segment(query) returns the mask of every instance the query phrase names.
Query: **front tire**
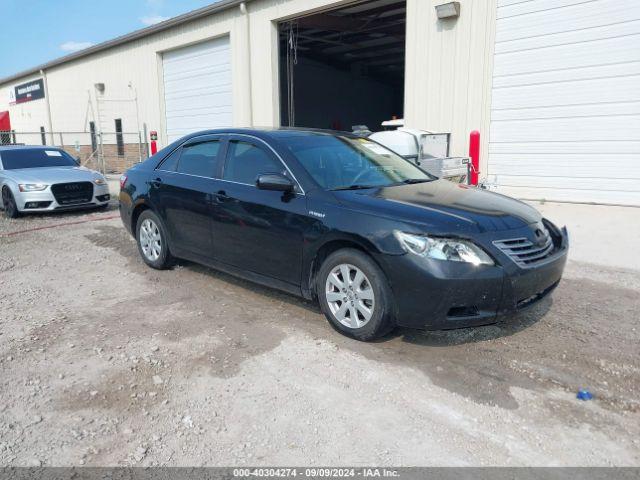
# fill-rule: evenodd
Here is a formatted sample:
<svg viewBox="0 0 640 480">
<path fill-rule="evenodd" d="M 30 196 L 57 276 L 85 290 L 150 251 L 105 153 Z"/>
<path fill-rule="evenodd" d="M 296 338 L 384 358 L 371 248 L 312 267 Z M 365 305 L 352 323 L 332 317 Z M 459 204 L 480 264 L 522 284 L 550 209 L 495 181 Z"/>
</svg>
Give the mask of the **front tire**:
<svg viewBox="0 0 640 480">
<path fill-rule="evenodd" d="M 150 210 L 146 210 L 138 217 L 136 228 L 136 237 L 139 253 L 146 264 L 155 269 L 167 269 L 173 265 L 174 259 L 169 250 L 168 239 L 164 225 L 160 217 Z"/>
<path fill-rule="evenodd" d="M 363 341 L 372 340 L 389 332 L 396 325 L 393 316 L 393 297 L 385 274 L 369 256 L 358 250 L 352 249 L 341 249 L 330 255 L 321 266 L 316 279 L 316 290 L 321 309 L 333 327 L 342 333 Z"/>
<path fill-rule="evenodd" d="M 7 218 L 14 219 L 19 217 L 20 215 L 15 199 L 10 189 L 5 186 L 2 191 L 2 198 L 4 213 Z"/>
</svg>

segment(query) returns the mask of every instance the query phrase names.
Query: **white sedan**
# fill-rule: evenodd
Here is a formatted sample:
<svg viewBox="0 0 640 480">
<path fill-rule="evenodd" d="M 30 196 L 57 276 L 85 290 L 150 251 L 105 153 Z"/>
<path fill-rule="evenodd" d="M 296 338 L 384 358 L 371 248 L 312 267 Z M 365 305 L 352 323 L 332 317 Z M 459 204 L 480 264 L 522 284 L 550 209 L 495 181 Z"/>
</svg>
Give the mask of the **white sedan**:
<svg viewBox="0 0 640 480">
<path fill-rule="evenodd" d="M 74 209 L 107 207 L 110 197 L 107 181 L 102 174 L 79 165 L 73 157 L 60 148 L 43 146 L 0 146 L 0 186 L 3 210 L 8 218 L 15 218 L 26 212 L 42 212 Z"/>
</svg>

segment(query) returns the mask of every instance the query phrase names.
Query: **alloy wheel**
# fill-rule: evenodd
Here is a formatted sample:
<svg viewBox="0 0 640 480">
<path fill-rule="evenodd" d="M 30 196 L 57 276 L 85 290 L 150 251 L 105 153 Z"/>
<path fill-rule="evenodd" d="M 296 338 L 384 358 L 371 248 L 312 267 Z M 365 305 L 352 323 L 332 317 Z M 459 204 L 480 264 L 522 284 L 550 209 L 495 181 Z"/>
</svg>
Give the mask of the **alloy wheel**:
<svg viewBox="0 0 640 480">
<path fill-rule="evenodd" d="M 6 187 L 5 189 L 2 190 L 2 199 L 4 208 L 7 216 L 12 217 L 14 213 L 16 206 L 11 194 Z"/>
<path fill-rule="evenodd" d="M 361 328 L 371 320 L 375 306 L 375 296 L 371 283 L 364 273 L 354 265 L 346 264 L 341 264 L 332 269 L 326 280 L 325 291 L 327 303 L 334 317 L 343 325 L 350 328 Z"/>
<path fill-rule="evenodd" d="M 151 261 L 155 261 L 160 257 L 162 250 L 162 238 L 158 225 L 152 220 L 148 218 L 141 223 L 139 237 L 142 251 L 146 258 Z"/>
</svg>

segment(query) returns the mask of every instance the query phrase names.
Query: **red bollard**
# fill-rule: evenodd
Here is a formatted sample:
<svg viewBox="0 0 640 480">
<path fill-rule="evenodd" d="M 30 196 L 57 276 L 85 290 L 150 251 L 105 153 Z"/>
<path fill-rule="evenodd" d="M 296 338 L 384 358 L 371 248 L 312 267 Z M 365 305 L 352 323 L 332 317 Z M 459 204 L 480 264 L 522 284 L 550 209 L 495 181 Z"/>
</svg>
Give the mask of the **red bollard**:
<svg viewBox="0 0 640 480">
<path fill-rule="evenodd" d="M 150 131 L 150 141 L 151 139 L 150 145 L 151 151 L 151 155 L 155 155 L 157 152 L 157 131 Z"/>
<path fill-rule="evenodd" d="M 480 131 L 475 130 L 470 133 L 469 156 L 471 160 L 471 164 L 470 181 L 470 185 L 478 185 L 479 178 L 480 154 Z"/>
</svg>

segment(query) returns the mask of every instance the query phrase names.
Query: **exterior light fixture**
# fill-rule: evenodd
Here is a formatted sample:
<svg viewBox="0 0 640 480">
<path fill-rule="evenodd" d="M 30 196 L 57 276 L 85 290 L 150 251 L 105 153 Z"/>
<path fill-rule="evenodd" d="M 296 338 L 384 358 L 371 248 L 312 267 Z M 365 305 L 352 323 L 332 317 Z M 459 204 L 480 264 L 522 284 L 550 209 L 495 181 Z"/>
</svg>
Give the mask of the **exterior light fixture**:
<svg viewBox="0 0 640 480">
<path fill-rule="evenodd" d="M 455 1 L 447 3 L 438 5 L 435 6 L 437 17 L 438 19 L 442 19 L 457 18 L 460 14 L 460 2 Z"/>
</svg>

